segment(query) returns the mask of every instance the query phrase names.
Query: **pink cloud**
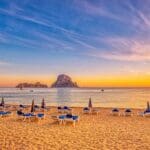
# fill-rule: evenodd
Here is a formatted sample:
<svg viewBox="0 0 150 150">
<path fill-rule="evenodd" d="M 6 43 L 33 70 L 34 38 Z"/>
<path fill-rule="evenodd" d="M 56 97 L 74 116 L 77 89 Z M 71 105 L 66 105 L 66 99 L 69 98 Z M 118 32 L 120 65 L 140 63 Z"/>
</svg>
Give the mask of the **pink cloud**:
<svg viewBox="0 0 150 150">
<path fill-rule="evenodd" d="M 150 43 L 146 41 L 143 41 L 135 39 L 118 38 L 114 38 L 112 39 L 105 39 L 107 44 L 112 46 L 112 48 L 110 50 L 106 49 L 92 50 L 88 51 L 88 55 L 96 57 L 104 58 L 107 59 L 112 60 L 129 61 L 150 61 Z"/>
</svg>

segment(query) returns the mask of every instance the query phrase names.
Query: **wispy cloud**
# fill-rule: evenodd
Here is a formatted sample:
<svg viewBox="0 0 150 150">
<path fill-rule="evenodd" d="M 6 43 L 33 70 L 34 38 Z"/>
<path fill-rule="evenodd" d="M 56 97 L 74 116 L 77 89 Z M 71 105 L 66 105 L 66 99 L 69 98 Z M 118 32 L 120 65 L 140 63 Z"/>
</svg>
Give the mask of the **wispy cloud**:
<svg viewBox="0 0 150 150">
<path fill-rule="evenodd" d="M 0 66 L 10 66 L 11 64 L 9 62 L 1 61 L 0 62 Z"/>
<path fill-rule="evenodd" d="M 87 54 L 91 56 L 103 58 L 112 60 L 127 61 L 150 61 L 150 46 L 149 42 L 146 42 L 142 40 L 137 39 L 115 38 L 107 38 L 109 39 L 105 39 L 105 43 L 107 43 L 107 45 L 111 46 L 110 50 L 108 49 L 90 50 Z"/>
<path fill-rule="evenodd" d="M 149 1 L 145 0 L 144 3 L 146 4 L 142 4 L 142 2 L 138 5 L 145 6 L 144 8 L 139 9 L 136 7 L 130 2 L 133 2 L 128 0 L 124 1 L 109 1 L 105 3 L 100 1 L 99 1 L 95 4 L 91 1 L 86 0 L 84 1 L 75 1 L 75 2 L 78 7 L 76 8 L 81 10 L 79 11 L 95 16 L 104 17 L 109 19 L 113 19 L 114 20 L 119 21 L 125 24 L 130 24 L 132 29 L 132 27 L 140 29 L 150 28 L 150 12 L 149 8 L 150 4 Z M 109 5 L 115 6 L 116 4 L 115 10 L 109 8 Z M 138 4 L 138 1 L 137 2 Z"/>
<path fill-rule="evenodd" d="M 95 21 L 88 22 L 90 27 L 84 30 L 84 26 L 79 26 L 84 32 L 78 32 L 73 29 L 69 28 L 62 24 L 56 23 L 60 21 L 57 17 L 53 20 L 50 15 L 42 12 L 38 13 L 35 8 L 32 10 L 26 10 L 22 7 L 12 2 L 9 9 L 4 8 L 0 8 L 0 14 L 7 15 L 16 19 L 22 20 L 23 22 L 32 23 L 39 26 L 38 30 L 33 28 L 26 32 L 31 35 L 32 38 L 29 38 L 15 34 L 5 32 L 0 34 L 0 43 L 12 43 L 17 45 L 26 47 L 31 48 L 40 49 L 38 48 L 49 50 L 58 51 L 58 49 L 61 51 L 65 50 L 66 51 L 70 50 L 82 55 L 83 53 L 87 55 L 113 60 L 132 61 L 149 61 L 150 59 L 150 23 L 150 11 L 148 6 L 144 5 L 144 8 L 140 7 L 140 9 L 132 4 L 131 1 L 121 1 L 123 2 L 115 1 L 109 2 L 110 6 L 113 3 L 117 5 L 116 9 L 109 8 L 108 2 L 106 3 L 99 1 L 95 3 L 91 1 L 78 1 L 74 1 L 75 10 L 83 13 L 81 16 L 80 22 L 82 22 L 82 18 L 86 17 L 90 18 Z M 96 30 L 94 25 L 103 18 L 106 18 L 108 22 L 114 20 L 117 25 L 121 22 L 121 31 L 117 33 L 118 32 L 112 30 L 111 36 L 108 31 L 100 31 L 101 26 L 96 26 Z M 130 32 L 130 30 L 134 32 L 132 34 L 128 33 L 126 36 L 123 32 Z M 104 36 L 99 35 L 103 32 Z M 42 32 L 41 27 L 45 29 Z M 90 26 L 91 23 L 95 24 L 92 26 Z M 50 31 L 47 30 L 44 28 L 48 28 Z M 25 29 L 24 25 L 22 28 Z M 53 33 L 51 31 L 55 31 Z"/>
<path fill-rule="evenodd" d="M 88 48 L 94 48 L 93 46 L 82 40 L 83 39 L 88 38 L 84 35 L 65 28 L 56 24 L 46 16 L 45 17 L 41 17 L 38 14 L 34 15 L 31 13 L 26 14 L 23 8 L 16 5 L 10 5 L 15 7 L 10 7 L 13 9 L 8 9 L 0 8 L 0 13 L 2 13 L 21 20 L 28 22 L 34 23 L 38 25 L 40 25 L 44 27 L 48 27 L 48 28 L 57 30 L 58 32 L 71 42 L 71 43 L 70 43 L 64 39 L 59 39 L 58 37 L 52 36 L 49 35 L 48 32 L 35 31 L 34 29 L 30 29 L 30 33 L 32 36 L 36 36 L 36 39 L 38 40 L 33 39 L 26 39 L 25 37 L 21 37 L 18 35 L 14 35 L 7 33 L 3 33 L 1 37 L 0 38 L 4 40 L 5 39 L 4 36 L 6 37 L 7 41 L 19 41 L 18 42 L 17 44 L 27 47 L 36 48 L 40 48 L 38 47 L 49 49 L 53 48 L 55 49 L 54 45 L 58 47 L 60 47 L 60 49 L 65 48 L 67 51 L 67 49 L 71 50 L 76 48 L 74 47 L 73 49 L 73 45 L 77 44 L 83 47 Z M 39 38 L 41 42 L 36 42 L 38 41 Z"/>
<path fill-rule="evenodd" d="M 79 9 L 83 12 L 87 12 L 85 13 L 96 16 L 102 16 L 112 19 L 118 20 L 122 20 L 120 17 L 114 14 L 105 8 L 101 3 L 95 4 L 91 3 L 93 2 L 91 1 L 83 0 L 85 1 L 75 1 L 75 3 L 78 7 L 76 8 Z"/>
<path fill-rule="evenodd" d="M 77 1 L 76 5 L 80 6 L 76 9 L 80 9 L 81 12 L 94 16 L 100 19 L 103 17 L 108 18 L 106 19 L 111 19 L 117 22 L 121 22 L 123 27 L 125 31 L 129 32 L 128 29 L 132 29 L 133 33 L 130 37 L 128 35 L 127 37 L 123 35 L 114 33 L 114 36 L 108 34 L 107 36 L 101 37 L 96 37 L 100 43 L 102 43 L 107 47 L 103 48 L 101 47 L 96 49 L 94 48 L 88 49 L 86 54 L 90 56 L 98 57 L 111 60 L 128 61 L 150 61 L 150 12 L 149 8 L 150 4 L 148 1 L 145 1 L 145 4 L 139 3 L 137 0 L 137 6 L 133 5 L 131 1 L 109 1 L 108 3 L 104 3 L 100 2 L 94 3 L 91 1 L 86 0 L 84 1 Z M 113 4 L 114 8 L 113 10 L 110 6 L 110 9 L 108 4 Z M 116 5 L 118 7 L 115 7 L 115 3 Z"/>
</svg>

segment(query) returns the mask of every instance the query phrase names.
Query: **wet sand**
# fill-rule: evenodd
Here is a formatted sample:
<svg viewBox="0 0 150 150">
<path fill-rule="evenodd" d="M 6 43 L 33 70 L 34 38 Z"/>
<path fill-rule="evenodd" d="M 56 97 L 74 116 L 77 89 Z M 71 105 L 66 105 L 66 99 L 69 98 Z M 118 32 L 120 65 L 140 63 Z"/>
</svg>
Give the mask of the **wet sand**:
<svg viewBox="0 0 150 150">
<path fill-rule="evenodd" d="M 17 117 L 15 111 L 12 116 L 0 118 L 0 149 L 3 150 L 38 150 L 36 149 L 43 150 L 81 150 L 121 150 L 125 149 L 132 150 L 146 150 L 150 149 L 149 145 L 150 139 L 150 117 L 148 118 L 137 116 L 137 112 L 141 111 L 143 110 L 133 109 L 133 116 L 129 117 L 121 116 L 114 116 L 110 115 L 111 108 L 100 108 L 100 112 L 98 115 L 86 114 L 82 114 L 82 108 L 73 108 L 73 113 L 80 115 L 80 120 L 74 127 L 70 122 L 65 125 L 60 125 L 52 120 L 50 116 L 53 115 L 58 115 L 57 110 L 54 106 L 53 108 L 46 112 L 46 118 L 38 122 L 33 120 L 32 122 L 26 121 L 24 122 Z M 123 112 L 123 109 L 120 110 Z"/>
</svg>

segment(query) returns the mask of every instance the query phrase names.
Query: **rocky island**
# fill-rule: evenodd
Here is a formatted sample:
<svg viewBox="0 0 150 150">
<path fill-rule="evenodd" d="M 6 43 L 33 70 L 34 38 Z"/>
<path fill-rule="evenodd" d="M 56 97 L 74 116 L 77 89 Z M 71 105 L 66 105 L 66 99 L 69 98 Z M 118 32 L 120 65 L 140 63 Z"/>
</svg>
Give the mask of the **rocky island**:
<svg viewBox="0 0 150 150">
<path fill-rule="evenodd" d="M 57 79 L 51 86 L 52 88 L 56 88 L 65 87 L 63 88 L 70 87 L 68 88 L 78 87 L 77 83 L 72 81 L 71 77 L 67 76 L 69 75 L 62 74 L 60 75 L 58 75 Z"/>
<path fill-rule="evenodd" d="M 34 83 L 20 83 L 15 87 L 17 88 L 21 88 L 19 89 L 24 88 L 47 88 L 48 86 L 44 84 L 39 83 L 41 82 L 35 82 L 37 83 L 32 84 Z"/>
</svg>

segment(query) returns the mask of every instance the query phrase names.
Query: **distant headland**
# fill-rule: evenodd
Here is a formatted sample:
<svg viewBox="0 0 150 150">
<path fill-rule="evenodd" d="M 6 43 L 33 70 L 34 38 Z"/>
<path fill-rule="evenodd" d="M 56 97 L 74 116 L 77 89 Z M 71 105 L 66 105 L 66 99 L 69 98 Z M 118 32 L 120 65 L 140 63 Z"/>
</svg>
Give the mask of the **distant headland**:
<svg viewBox="0 0 150 150">
<path fill-rule="evenodd" d="M 71 77 L 68 77 L 70 76 L 64 74 L 60 74 L 59 76 L 58 74 L 57 80 L 49 87 L 55 88 L 68 88 L 66 87 L 71 88 L 75 88 L 73 87 L 77 88 L 78 87 L 77 83 L 72 81 Z M 31 83 L 26 83 L 27 82 L 23 83 L 19 83 L 16 87 L 17 88 L 21 88 L 19 89 L 26 88 L 48 88 L 48 86 L 46 84 L 42 84 L 39 82 L 33 83 L 35 84 Z"/>
<path fill-rule="evenodd" d="M 49 87 L 45 84 L 41 84 L 40 82 L 35 82 L 37 83 L 32 84 L 34 83 L 20 83 L 15 87 L 17 88 L 21 88 L 19 89 L 26 88 L 45 88 Z"/>
</svg>

